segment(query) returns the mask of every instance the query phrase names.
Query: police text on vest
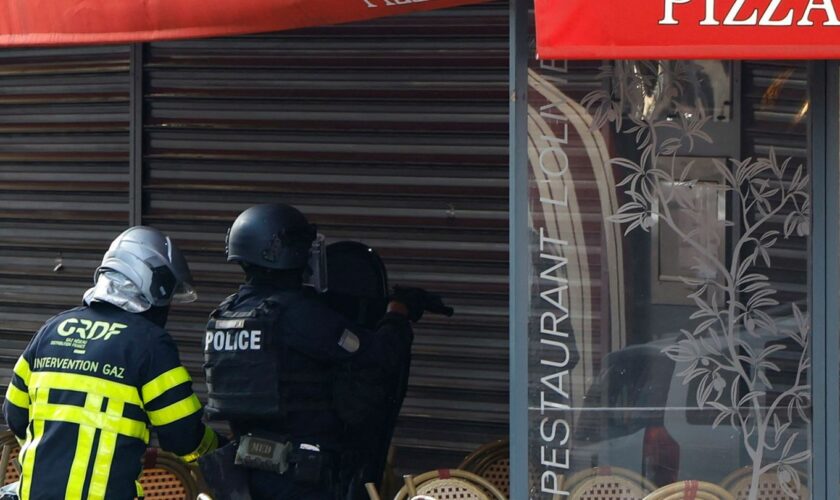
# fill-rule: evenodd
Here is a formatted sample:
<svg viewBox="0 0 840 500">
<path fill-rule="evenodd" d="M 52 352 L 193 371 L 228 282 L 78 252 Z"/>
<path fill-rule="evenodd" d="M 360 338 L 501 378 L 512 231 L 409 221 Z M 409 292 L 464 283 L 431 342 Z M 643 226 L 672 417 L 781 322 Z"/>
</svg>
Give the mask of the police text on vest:
<svg viewBox="0 0 840 500">
<path fill-rule="evenodd" d="M 230 330 L 224 331 L 207 331 L 206 338 L 205 350 L 225 351 L 261 350 L 261 330 L 255 330 L 250 331 L 246 330 L 235 331 Z"/>
</svg>

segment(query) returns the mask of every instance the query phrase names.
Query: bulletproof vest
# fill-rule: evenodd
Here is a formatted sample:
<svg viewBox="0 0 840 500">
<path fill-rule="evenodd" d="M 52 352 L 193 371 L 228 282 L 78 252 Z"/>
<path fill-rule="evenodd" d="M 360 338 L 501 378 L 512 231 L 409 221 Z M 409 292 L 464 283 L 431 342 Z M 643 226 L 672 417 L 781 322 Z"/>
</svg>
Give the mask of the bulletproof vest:
<svg viewBox="0 0 840 500">
<path fill-rule="evenodd" d="M 205 339 L 205 369 L 207 377 L 208 396 L 207 413 L 210 418 L 232 420 L 278 419 L 296 411 L 330 410 L 334 407 L 331 395 L 331 373 L 313 370 L 289 369 L 290 350 L 284 339 L 286 332 L 277 331 L 282 316 L 296 295 L 292 293 L 280 293 L 269 297 L 253 309 L 233 311 L 235 296 L 228 297 L 210 316 Z M 290 388 L 301 383 L 323 388 L 312 392 L 322 395 L 303 400 L 290 397 Z"/>
</svg>

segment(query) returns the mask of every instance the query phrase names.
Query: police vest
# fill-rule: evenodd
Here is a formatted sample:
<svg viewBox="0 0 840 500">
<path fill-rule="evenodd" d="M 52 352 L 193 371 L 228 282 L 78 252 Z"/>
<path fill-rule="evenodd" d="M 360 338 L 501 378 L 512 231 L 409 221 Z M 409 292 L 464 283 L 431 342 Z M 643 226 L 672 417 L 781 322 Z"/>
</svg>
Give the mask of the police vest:
<svg viewBox="0 0 840 500">
<path fill-rule="evenodd" d="M 229 420 L 283 419 L 289 412 L 327 410 L 335 408 L 332 398 L 332 373 L 312 370 L 290 370 L 288 361 L 291 354 L 284 340 L 285 332 L 277 331 L 279 321 L 295 295 L 280 293 L 269 297 L 252 310 L 231 311 L 235 296 L 230 297 L 211 313 L 205 339 L 205 368 L 207 377 L 208 399 L 206 410 L 210 418 Z M 308 398 L 304 401 L 290 397 L 290 388 L 301 383 L 320 388 L 313 393 L 322 395 Z"/>
</svg>

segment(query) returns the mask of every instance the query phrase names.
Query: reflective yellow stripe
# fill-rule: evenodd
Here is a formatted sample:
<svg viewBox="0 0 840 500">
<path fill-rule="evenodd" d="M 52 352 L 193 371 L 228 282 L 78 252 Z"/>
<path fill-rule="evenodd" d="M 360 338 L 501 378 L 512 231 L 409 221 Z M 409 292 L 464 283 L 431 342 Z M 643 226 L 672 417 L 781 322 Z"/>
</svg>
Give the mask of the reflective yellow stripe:
<svg viewBox="0 0 840 500">
<path fill-rule="evenodd" d="M 203 455 L 218 448 L 218 439 L 216 434 L 209 426 L 205 426 L 204 435 L 196 450 L 189 454 L 181 457 L 186 462 L 193 462 Z"/>
<path fill-rule="evenodd" d="M 6 394 L 6 400 L 18 407 L 24 409 L 28 409 L 30 405 L 30 400 L 29 395 L 25 392 L 19 389 L 14 385 L 10 381 Z"/>
<path fill-rule="evenodd" d="M 21 378 L 26 386 L 29 387 L 31 372 L 30 367 L 28 361 L 22 356 L 18 358 L 13 370 L 15 374 Z"/>
<path fill-rule="evenodd" d="M 147 403 L 158 397 L 170 389 L 187 382 L 191 382 L 191 379 L 187 371 L 183 366 L 179 366 L 168 371 L 160 375 L 151 381 L 142 386 L 142 399 Z"/>
<path fill-rule="evenodd" d="M 31 374 L 30 395 L 33 387 L 48 387 L 53 389 L 68 390 L 100 395 L 101 396 L 137 405 L 142 407 L 143 405 L 136 387 L 86 375 L 54 372 L 36 372 Z"/>
<path fill-rule="evenodd" d="M 67 486 L 65 492 L 65 500 L 81 500 L 86 480 L 88 467 L 93 449 L 93 442 L 96 434 L 97 426 L 88 424 L 79 424 L 78 435 L 74 457 L 70 470 Z M 101 411 L 103 400 L 102 396 L 94 394 L 87 394 L 85 404 L 84 411 L 92 413 Z"/>
<path fill-rule="evenodd" d="M 106 493 L 109 476 L 115 454 L 117 434 L 113 432 L 102 431 L 100 436 L 94 464 L 93 473 L 89 487 L 88 500 L 104 500 Z M 109 400 L 106 411 L 109 416 L 116 417 L 122 417 L 124 408 L 124 403 L 116 400 Z"/>
<path fill-rule="evenodd" d="M 35 463 L 36 451 L 44 432 L 44 424 L 43 420 L 33 420 L 30 414 L 31 425 L 27 429 L 27 439 L 22 447 L 19 458 L 22 465 L 21 478 L 21 483 L 19 489 L 19 495 L 22 500 L 29 500 L 33 472 Z M 48 398 L 49 389 L 42 389 L 39 393 L 43 393 L 45 398 Z"/>
<path fill-rule="evenodd" d="M 201 409 L 201 405 L 196 396 L 193 394 L 182 400 L 158 410 L 150 411 L 146 411 L 153 426 L 163 426 L 184 418 L 195 413 Z"/>
<path fill-rule="evenodd" d="M 42 403 L 38 401 L 33 403 L 30 419 L 36 419 L 72 423 L 94 427 L 102 430 L 140 439 L 148 444 L 149 432 L 145 423 L 127 418 L 108 415 L 97 410 L 93 411 L 78 406 Z"/>
<path fill-rule="evenodd" d="M 139 480 L 137 480 L 136 482 L 135 480 L 136 494 L 137 498 L 142 500 L 144 497 L 144 491 L 142 486 Z"/>
</svg>

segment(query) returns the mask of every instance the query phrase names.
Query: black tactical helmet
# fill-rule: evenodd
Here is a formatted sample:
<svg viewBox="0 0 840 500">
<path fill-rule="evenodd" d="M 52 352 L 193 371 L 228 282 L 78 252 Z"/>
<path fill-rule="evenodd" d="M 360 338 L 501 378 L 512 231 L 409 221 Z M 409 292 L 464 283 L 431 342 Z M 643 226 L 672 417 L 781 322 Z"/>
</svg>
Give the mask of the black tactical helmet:
<svg viewBox="0 0 840 500">
<path fill-rule="evenodd" d="M 352 241 L 339 241 L 326 246 L 327 267 L 330 271 L 328 277 L 328 289 L 324 296 L 326 304 L 352 322 L 373 329 L 385 315 L 389 292 L 387 271 L 380 257 L 374 249 L 363 243 Z"/>
<path fill-rule="evenodd" d="M 226 252 L 228 261 L 271 269 L 302 269 L 306 267 L 309 259 L 311 246 L 317 235 L 317 228 L 308 222 L 303 214 L 294 207 L 283 204 L 265 204 L 251 207 L 240 214 L 228 232 L 226 240 Z"/>
</svg>

